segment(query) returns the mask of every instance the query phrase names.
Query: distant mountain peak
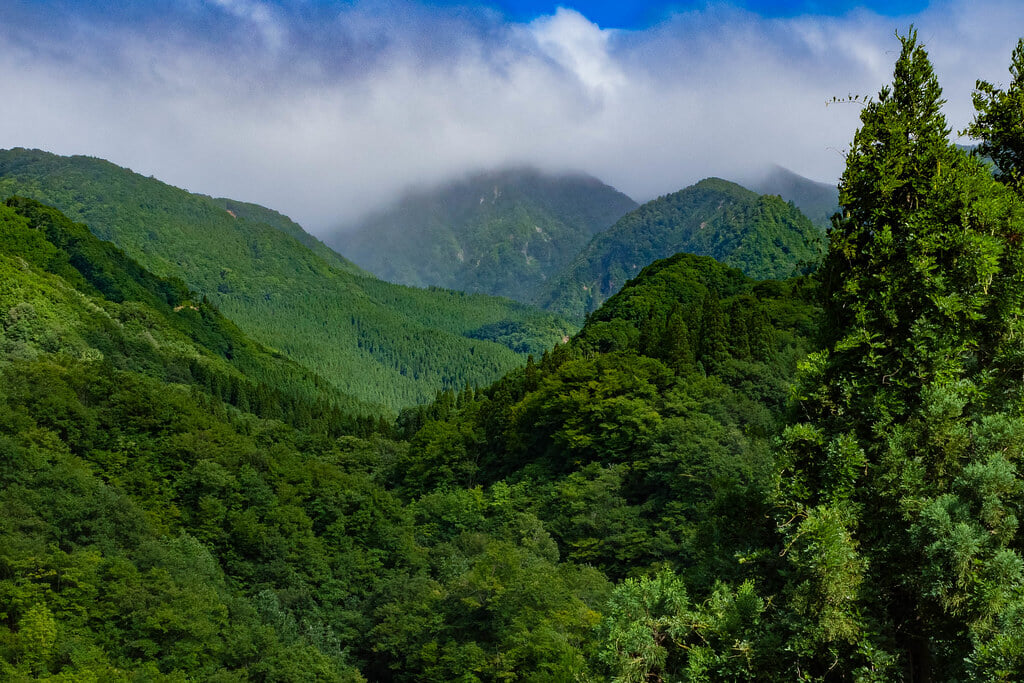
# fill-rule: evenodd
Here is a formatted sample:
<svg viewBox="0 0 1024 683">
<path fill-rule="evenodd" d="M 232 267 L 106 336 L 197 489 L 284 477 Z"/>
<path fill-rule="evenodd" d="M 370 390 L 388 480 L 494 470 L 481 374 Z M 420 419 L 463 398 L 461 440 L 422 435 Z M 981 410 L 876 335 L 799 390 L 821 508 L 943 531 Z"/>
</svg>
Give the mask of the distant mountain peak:
<svg viewBox="0 0 1024 683">
<path fill-rule="evenodd" d="M 818 227 L 824 229 L 830 225 L 831 216 L 838 210 L 838 185 L 808 179 L 781 165 L 773 164 L 760 172 L 740 181 L 745 187 L 762 194 L 778 195 L 787 201 L 791 201 Z"/>
<path fill-rule="evenodd" d="M 551 281 L 535 302 L 546 309 L 579 318 L 592 311 L 634 277 L 649 263 L 682 252 L 710 256 L 755 278 L 780 278 L 792 274 L 801 262 L 814 261 L 820 256 L 820 233 L 800 211 L 778 196 L 759 194 L 731 181 L 710 177 L 682 190 L 658 198 L 641 206 L 595 237 L 568 268 Z"/>
<path fill-rule="evenodd" d="M 551 172 L 528 166 L 515 165 L 470 172 L 434 187 L 410 189 L 391 205 L 326 238 L 330 245 L 382 279 L 414 286 L 440 286 L 464 291 L 492 294 L 529 302 L 540 286 L 568 263 L 592 236 L 637 206 L 633 200 L 592 176 L 577 172 Z"/>
</svg>

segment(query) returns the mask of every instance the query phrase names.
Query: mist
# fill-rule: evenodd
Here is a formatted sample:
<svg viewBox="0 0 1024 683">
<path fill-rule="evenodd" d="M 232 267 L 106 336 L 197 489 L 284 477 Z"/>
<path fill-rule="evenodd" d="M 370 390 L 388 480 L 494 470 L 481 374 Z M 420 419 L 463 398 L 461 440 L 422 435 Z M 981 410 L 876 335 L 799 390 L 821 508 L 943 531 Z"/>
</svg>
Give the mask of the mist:
<svg viewBox="0 0 1024 683">
<path fill-rule="evenodd" d="M 900 45 L 894 34 L 914 23 L 933 60 L 948 101 L 946 113 L 954 130 L 962 129 L 972 116 L 971 93 L 977 77 L 1003 84 L 1020 23 L 1017 1 L 937 1 L 918 14 L 892 18 L 857 9 L 838 17 L 767 18 L 719 3 L 675 14 L 643 30 L 605 29 L 575 10 L 562 9 L 528 22 L 515 22 L 487 8 L 439 8 L 416 4 L 361 2 L 334 7 L 309 2 L 266 3 L 243 0 L 187 0 L 126 9 L 112 2 L 72 11 L 60 3 L 14 3 L 0 24 L 0 65 L 6 97 L 0 98 L 0 147 L 36 147 L 57 153 L 94 155 L 191 191 L 260 203 L 287 214 L 320 235 L 382 206 L 407 187 L 430 185 L 472 170 L 513 164 L 590 173 L 640 201 L 680 189 L 706 176 L 749 177 L 754 170 L 775 163 L 816 180 L 835 183 L 858 120 L 860 104 L 831 100 L 873 95 L 889 80 Z"/>
</svg>

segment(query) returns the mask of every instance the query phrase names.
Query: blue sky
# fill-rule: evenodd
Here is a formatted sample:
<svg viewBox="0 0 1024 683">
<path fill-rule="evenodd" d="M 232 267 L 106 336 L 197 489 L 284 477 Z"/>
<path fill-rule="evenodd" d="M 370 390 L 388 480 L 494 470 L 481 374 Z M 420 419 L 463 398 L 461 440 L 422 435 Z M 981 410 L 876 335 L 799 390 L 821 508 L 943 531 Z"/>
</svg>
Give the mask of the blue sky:
<svg viewBox="0 0 1024 683">
<path fill-rule="evenodd" d="M 551 2 L 544 0 L 496 0 L 477 4 L 493 7 L 515 21 L 530 21 L 540 16 L 552 14 L 559 6 L 576 10 L 603 28 L 643 29 L 662 21 L 674 13 L 699 10 L 709 5 L 708 1 L 682 0 L 677 2 L 603 1 L 579 2 Z M 860 2 L 848 0 L 734 0 L 729 4 L 766 17 L 789 17 L 802 15 L 835 16 L 857 9 L 865 9 L 884 16 L 901 16 L 918 12 L 927 6 L 927 0 L 899 0 Z M 467 4 L 453 0 L 434 0 L 433 4 L 444 6 L 458 6 Z"/>
<path fill-rule="evenodd" d="M 1010 53 L 1021 31 L 1020 0 L 947 0 L 852 3 L 805 0 L 550 3 L 537 0 L 495 0 L 483 4 L 452 0 L 156 0 L 128 3 L 118 0 L 6 0 L 0 11 L 0 147 L 37 147 L 58 153 L 95 155 L 193 191 L 257 202 L 287 213 L 320 234 L 382 205 L 406 187 L 440 182 L 472 170 L 513 163 L 588 172 L 642 201 L 714 175 L 742 181 L 777 163 L 814 179 L 835 182 L 858 122 L 858 105 L 827 105 L 833 97 L 874 94 L 889 80 L 899 45 L 894 33 L 914 23 L 928 48 L 948 100 L 946 112 L 954 131 L 969 122 L 975 78 L 1005 82 Z"/>
</svg>

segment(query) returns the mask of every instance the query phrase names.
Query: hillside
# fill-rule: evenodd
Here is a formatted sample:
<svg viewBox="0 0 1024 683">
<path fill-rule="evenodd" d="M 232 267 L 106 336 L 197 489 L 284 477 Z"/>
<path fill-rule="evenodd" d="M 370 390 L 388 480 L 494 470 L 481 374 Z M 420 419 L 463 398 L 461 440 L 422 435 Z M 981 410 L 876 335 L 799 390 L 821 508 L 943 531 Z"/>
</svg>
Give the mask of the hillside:
<svg viewBox="0 0 1024 683">
<path fill-rule="evenodd" d="M 428 400 L 439 390 L 487 383 L 524 361 L 524 340 L 488 331 L 488 326 L 505 325 L 519 329 L 531 351 L 548 347 L 565 336 L 571 328 L 554 317 L 504 299 L 440 290 L 415 290 L 375 280 L 335 254 L 322 257 L 294 237 L 302 235 L 297 225 L 262 207 L 233 203 L 232 216 L 223 200 L 192 194 L 101 160 L 84 157 L 61 157 L 43 152 L 17 149 L 0 152 L 0 196 L 20 194 L 54 205 L 159 275 L 176 277 L 206 297 L 252 337 L 311 369 L 343 392 L 364 401 L 394 408 Z M 301 239 L 323 252 L 308 236 Z"/>
<path fill-rule="evenodd" d="M 318 239 L 308 233 L 299 225 L 286 216 L 278 212 L 256 204 L 238 201 L 226 198 L 212 198 L 213 202 L 227 211 L 235 217 L 270 226 L 283 232 L 303 244 L 331 266 L 340 270 L 363 276 L 371 276 L 363 270 L 328 247 Z"/>
<path fill-rule="evenodd" d="M 740 184 L 753 191 L 763 194 L 778 195 L 787 201 L 791 201 L 817 226 L 823 229 L 830 228 L 832 215 L 837 212 L 839 199 L 837 186 L 811 180 L 780 166 L 776 165 L 764 173 L 746 180 L 741 180 Z"/>
<path fill-rule="evenodd" d="M 322 463 L 325 445 L 389 431 L 389 424 L 372 415 L 381 407 L 361 405 L 300 366 L 250 340 L 208 302 L 177 280 L 158 277 L 52 208 L 22 197 L 0 205 L 0 574 L 4 618 L 0 619 L 0 679 L 29 680 L 64 671 L 72 680 L 219 679 L 230 669 L 241 675 L 280 681 L 317 667 L 337 679 L 360 680 L 347 662 L 314 636 L 289 632 L 268 613 L 268 584 L 280 590 L 309 590 L 319 582 L 315 542 L 293 496 L 311 490 L 298 479 L 316 480 L 321 512 L 343 505 L 331 487 L 351 493 L 366 483 Z M 328 634 L 332 628 L 310 611 L 302 623 Z"/>
<path fill-rule="evenodd" d="M 192 385 L 216 398 L 258 414 L 278 417 L 292 415 L 298 404 L 317 406 L 318 418 L 308 413 L 305 418 L 334 421 L 333 429 L 345 426 L 351 415 L 376 420 L 383 406 L 365 404 L 334 389 L 330 383 L 285 357 L 248 338 L 201 295 L 189 290 L 180 280 L 152 275 L 111 243 L 98 240 L 83 224 L 76 224 L 56 210 L 29 199 L 14 197 L 7 201 L 0 216 L 0 258 L 4 258 L 4 287 L 0 294 L 0 309 L 6 312 L 1 336 L 8 357 L 34 358 L 43 353 L 57 353 L 88 361 L 103 361 L 165 382 Z"/>
<path fill-rule="evenodd" d="M 637 206 L 631 199 L 594 178 L 582 175 L 553 175 L 530 169 L 508 169 L 477 174 L 428 190 L 413 191 L 389 207 L 327 238 L 329 244 L 363 267 L 388 281 L 417 286 L 435 286 L 505 296 L 528 303 L 545 281 L 562 269 L 586 244 L 591 237 Z"/>
<path fill-rule="evenodd" d="M 699 585 L 737 573 L 729 553 L 765 539 L 757 513 L 740 526 L 715 521 L 735 505 L 757 512 L 770 469 L 764 444 L 776 433 L 784 379 L 803 352 L 816 314 L 801 283 L 756 283 L 710 259 L 683 255 L 653 265 L 597 314 L 577 338 L 483 391 L 445 392 L 434 404 L 407 409 L 400 419 L 403 440 L 393 441 L 375 421 L 309 420 L 315 405 L 298 397 L 287 414 L 259 415 L 231 390 L 221 399 L 187 369 L 206 365 L 246 383 L 233 364 L 245 353 L 257 365 L 266 352 L 236 336 L 233 357 L 211 352 L 193 339 L 201 329 L 230 329 L 230 324 L 174 281 L 157 278 L 58 213 L 26 199 L 0 207 L 0 329 L 0 540 L 5 618 L 0 621 L 0 676 L 14 680 L 50 676 L 117 681 L 148 679 L 264 680 L 393 681 L 454 680 L 472 671 L 479 680 L 513 680 L 535 672 L 543 679 L 614 676 L 618 662 L 603 653 L 624 593 L 612 583 L 638 568 L 670 566 Z M 716 325 L 730 334 L 687 353 L 681 347 Z M 712 487 L 683 473 L 711 475 Z M 679 334 L 684 317 L 695 332 Z"/>
<path fill-rule="evenodd" d="M 892 83 L 864 103 L 839 185 L 841 208 L 818 268 L 783 279 L 756 278 L 709 256 L 681 252 L 645 265 L 589 314 L 578 333 L 518 365 L 487 386 L 444 389 L 432 401 L 404 407 L 393 421 L 243 332 L 203 295 L 176 278 L 159 275 L 56 209 L 19 195 L 0 203 L 0 680 L 99 681 L 494 683 L 563 681 L 791 683 L 1019 682 L 1024 657 L 1024 257 L 1024 38 L 1013 52 L 1007 91 L 979 80 L 969 128 L 1000 169 L 950 143 L 941 87 L 914 30 L 902 37 Z M 89 184 L 73 174 L 36 174 L 56 195 L 103 208 L 98 218 L 150 216 L 155 244 L 169 224 L 211 249 L 236 226 L 281 251 L 282 262 L 318 267 L 316 282 L 354 282 L 348 294 L 432 331 L 478 323 L 461 338 L 479 348 L 528 348 L 537 335 L 555 333 L 541 317 L 491 321 L 464 313 L 486 297 L 400 287 L 331 266 L 287 233 L 293 225 L 272 226 L 160 184 L 108 200 L 137 177 L 92 161 L 71 161 L 103 182 Z M 788 203 L 713 178 L 632 213 L 649 248 L 688 206 L 712 208 L 694 231 L 725 225 L 732 246 L 782 249 L 779 226 L 810 226 Z M 241 278 L 295 272 L 237 260 Z M 737 249 L 751 270 L 783 262 Z M 434 351 L 411 330 L 407 341 L 435 360 Z M 197 211 L 192 224 L 180 217 L 185 201 Z M 160 188 L 180 204 L 154 202 Z"/>
<path fill-rule="evenodd" d="M 802 263 L 818 261 L 821 253 L 821 233 L 798 210 L 778 197 L 761 195 L 721 179 L 709 178 L 678 192 L 651 201 L 625 216 L 607 230 L 597 235 L 563 272 L 547 284 L 535 302 L 547 310 L 578 319 L 594 310 L 651 262 L 681 252 L 710 256 L 755 278 L 777 278 L 792 275 Z"/>
</svg>

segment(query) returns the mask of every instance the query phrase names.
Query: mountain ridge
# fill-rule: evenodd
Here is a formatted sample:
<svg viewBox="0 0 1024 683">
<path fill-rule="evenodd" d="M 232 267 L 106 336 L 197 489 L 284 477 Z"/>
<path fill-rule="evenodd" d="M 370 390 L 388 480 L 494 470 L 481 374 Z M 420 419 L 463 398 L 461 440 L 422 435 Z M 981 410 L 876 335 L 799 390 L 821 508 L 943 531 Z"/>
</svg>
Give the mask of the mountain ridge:
<svg viewBox="0 0 1024 683">
<path fill-rule="evenodd" d="M 729 266 L 740 268 L 749 276 L 760 279 L 785 277 L 794 273 L 802 262 L 816 261 L 821 252 L 821 234 L 799 210 L 778 196 L 758 194 L 735 183 L 718 178 L 708 178 L 680 191 L 664 195 L 641 206 L 595 237 L 567 268 L 551 281 L 534 303 L 543 308 L 578 320 L 594 310 L 651 262 L 682 252 L 710 256 Z"/>
<path fill-rule="evenodd" d="M 592 236 L 638 205 L 633 200 L 592 176 L 580 173 L 547 173 L 531 167 L 519 166 L 474 172 L 432 187 L 409 190 L 388 206 L 361 220 L 345 232 L 335 232 L 325 240 L 340 252 L 383 279 L 413 286 L 434 286 L 504 296 L 528 303 L 539 286 L 570 261 Z"/>
<path fill-rule="evenodd" d="M 234 216 L 221 204 L 207 196 L 194 194 L 91 157 L 63 157 L 36 150 L 15 149 L 0 152 L 0 195 L 21 194 L 54 205 L 104 239 L 109 239 L 156 275 L 177 277 L 210 299 L 251 337 L 285 354 L 331 381 L 337 388 L 366 402 L 398 407 L 432 399 L 438 390 L 487 383 L 526 359 L 498 340 L 467 337 L 482 326 L 513 320 L 532 332 L 535 345 L 550 346 L 572 329 L 549 314 L 506 300 L 439 290 L 411 290 L 372 278 L 337 254 L 329 262 L 287 232 L 302 229 L 274 211 L 238 202 Z M 278 227 L 261 221 L 265 218 L 279 223 Z"/>
</svg>

